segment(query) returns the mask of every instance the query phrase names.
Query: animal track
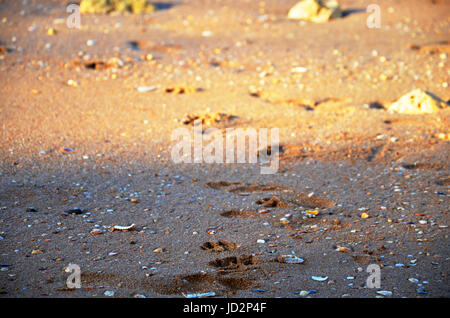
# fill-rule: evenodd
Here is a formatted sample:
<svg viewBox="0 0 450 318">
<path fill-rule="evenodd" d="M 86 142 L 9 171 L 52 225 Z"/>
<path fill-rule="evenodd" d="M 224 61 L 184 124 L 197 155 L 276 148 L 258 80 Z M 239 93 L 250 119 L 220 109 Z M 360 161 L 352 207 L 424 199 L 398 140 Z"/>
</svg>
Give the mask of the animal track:
<svg viewBox="0 0 450 318">
<path fill-rule="evenodd" d="M 247 266 L 253 265 L 261 263 L 259 259 L 252 255 L 248 256 L 244 255 L 238 257 L 234 256 L 223 258 L 218 258 L 208 263 L 209 265 L 223 269 L 230 270 L 243 270 L 247 268 Z"/>
<path fill-rule="evenodd" d="M 236 243 L 233 243 L 220 240 L 222 241 L 214 242 L 205 242 L 201 247 L 201 249 L 208 251 L 214 252 L 218 253 L 226 251 L 232 251 L 236 249 L 238 247 Z"/>
</svg>

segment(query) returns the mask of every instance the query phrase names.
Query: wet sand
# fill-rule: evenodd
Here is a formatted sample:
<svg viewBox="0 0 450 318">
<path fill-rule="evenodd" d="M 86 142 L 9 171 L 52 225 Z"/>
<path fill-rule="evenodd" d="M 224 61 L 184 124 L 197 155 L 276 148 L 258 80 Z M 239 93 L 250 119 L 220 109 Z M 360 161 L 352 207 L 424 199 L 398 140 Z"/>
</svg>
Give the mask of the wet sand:
<svg viewBox="0 0 450 318">
<path fill-rule="evenodd" d="M 427 115 L 392 114 L 385 110 L 386 105 L 415 88 L 428 90 L 445 100 L 450 100 L 448 54 L 450 1 L 377 0 L 382 10 L 381 29 L 367 29 L 366 1 L 340 0 L 347 16 L 322 24 L 286 20 L 287 11 L 297 1 L 183 1 L 142 15 L 81 15 L 81 29 L 67 29 L 65 5 L 58 1 L 0 1 L 0 33 L 0 45 L 8 50 L 0 61 L 0 208 L 0 297 L 104 297 L 105 291 L 114 291 L 114 297 L 183 297 L 183 293 L 215 292 L 218 297 L 302 297 L 304 290 L 312 297 L 377 297 L 377 291 L 392 291 L 392 297 L 449 297 L 449 241 L 448 237 L 449 183 L 449 108 Z M 181 120 L 188 115 L 218 112 L 233 116 L 217 124 L 219 128 L 280 128 L 280 166 L 277 174 L 261 175 L 259 164 L 175 164 L 171 157 L 171 131 L 184 125 Z M 70 262 L 81 266 L 82 289 L 67 289 L 65 268 Z M 366 288 L 367 265 L 378 264 L 381 269 L 381 288 Z M 284 264 L 278 257 L 292 254 L 304 259 L 304 264 Z M 111 226 L 137 224 L 131 232 L 111 231 Z M 305 217 L 307 209 L 320 212 L 313 218 Z M 282 204 L 263 204 L 275 196 Z M 329 277 L 323 282 L 312 280 L 312 276 Z M 81 209 L 80 214 L 65 212 L 75 208 Z M 90 234 L 97 227 L 103 234 Z M 142 93 L 138 87 L 153 87 Z M 49 36 L 49 27 L 57 32 Z"/>
</svg>

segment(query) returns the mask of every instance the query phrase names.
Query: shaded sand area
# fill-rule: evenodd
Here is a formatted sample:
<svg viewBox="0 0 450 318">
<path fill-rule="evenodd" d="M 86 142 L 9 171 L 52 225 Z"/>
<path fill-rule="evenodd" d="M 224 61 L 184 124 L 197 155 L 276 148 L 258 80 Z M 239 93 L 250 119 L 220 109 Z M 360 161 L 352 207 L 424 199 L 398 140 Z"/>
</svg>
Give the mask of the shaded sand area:
<svg viewBox="0 0 450 318">
<path fill-rule="evenodd" d="M 378 297 L 380 291 L 390 291 L 393 297 L 449 297 L 449 247 L 449 107 L 429 114 L 411 115 L 387 112 L 388 105 L 414 89 L 428 90 L 445 101 L 450 100 L 449 79 L 450 1 L 376 0 L 381 9 L 381 28 L 371 29 L 366 26 L 368 1 L 341 0 L 344 17 L 319 24 L 287 19 L 287 12 L 297 1 L 185 0 L 157 4 L 155 13 L 111 15 L 81 15 L 81 29 L 68 29 L 65 1 L 0 1 L 0 297 L 88 297 L 112 294 L 116 297 L 183 297 L 183 293 L 215 292 L 218 297 Z M 171 157 L 171 132 L 178 127 L 192 128 L 190 119 L 217 113 L 225 114 L 211 121 L 211 127 L 280 128 L 280 169 L 273 175 L 262 175 L 258 164 L 175 164 Z M 82 289 L 67 289 L 65 268 L 70 262 L 81 266 Z M 381 288 L 367 288 L 367 265 L 376 264 L 381 268 Z M 290 264 L 283 255 L 295 255 L 304 261 L 299 264 Z M 129 231 L 111 230 L 113 226 L 134 225 Z M 328 277 L 321 282 L 311 277 Z"/>
</svg>

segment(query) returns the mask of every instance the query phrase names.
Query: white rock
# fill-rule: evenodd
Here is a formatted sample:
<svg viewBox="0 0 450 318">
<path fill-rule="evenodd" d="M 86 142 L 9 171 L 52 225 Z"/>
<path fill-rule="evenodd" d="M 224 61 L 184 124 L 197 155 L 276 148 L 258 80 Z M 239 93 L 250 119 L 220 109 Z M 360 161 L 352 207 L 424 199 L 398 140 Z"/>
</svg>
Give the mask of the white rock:
<svg viewBox="0 0 450 318">
<path fill-rule="evenodd" d="M 388 112 L 394 112 L 404 114 L 420 114 L 431 113 L 436 112 L 450 105 L 436 96 L 429 92 L 417 89 L 408 93 L 392 104 L 388 108 Z"/>
</svg>

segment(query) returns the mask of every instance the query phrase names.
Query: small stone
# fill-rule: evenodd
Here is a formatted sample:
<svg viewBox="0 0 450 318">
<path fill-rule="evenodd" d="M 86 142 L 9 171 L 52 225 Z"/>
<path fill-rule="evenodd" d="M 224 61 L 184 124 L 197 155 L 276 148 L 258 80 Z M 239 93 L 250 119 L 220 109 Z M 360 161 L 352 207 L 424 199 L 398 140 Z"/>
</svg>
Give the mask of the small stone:
<svg viewBox="0 0 450 318">
<path fill-rule="evenodd" d="M 114 296 L 115 294 L 115 292 L 113 291 L 105 291 L 104 294 L 105 296 L 110 297 Z"/>
<path fill-rule="evenodd" d="M 433 94 L 429 92 L 416 89 L 407 94 L 403 96 L 397 101 L 389 106 L 388 109 L 389 112 L 394 112 L 404 114 L 418 114 L 433 113 L 438 111 L 449 106 L 448 102 L 445 102 Z"/>
<path fill-rule="evenodd" d="M 312 21 L 310 22 L 321 23 L 326 22 L 332 18 L 342 17 L 342 11 L 340 10 L 340 6 L 338 2 L 334 0 L 320 1 L 322 0 L 302 0 L 295 5 L 289 10 L 288 17 L 290 19 Z"/>
<path fill-rule="evenodd" d="M 143 93 L 152 91 L 156 90 L 156 87 L 152 86 L 140 86 L 139 88 L 138 86 L 138 91 Z"/>
<path fill-rule="evenodd" d="M 392 296 L 392 292 L 390 291 L 377 291 L 377 294 L 384 296 Z"/>
<path fill-rule="evenodd" d="M 77 208 L 72 208 L 74 209 L 71 209 L 64 211 L 65 213 L 72 214 L 77 214 L 75 215 L 83 214 L 85 211 L 81 209 Z"/>
<path fill-rule="evenodd" d="M 98 235 L 103 234 L 103 231 L 99 229 L 94 229 L 90 231 L 90 234 L 94 235 Z"/>
</svg>

